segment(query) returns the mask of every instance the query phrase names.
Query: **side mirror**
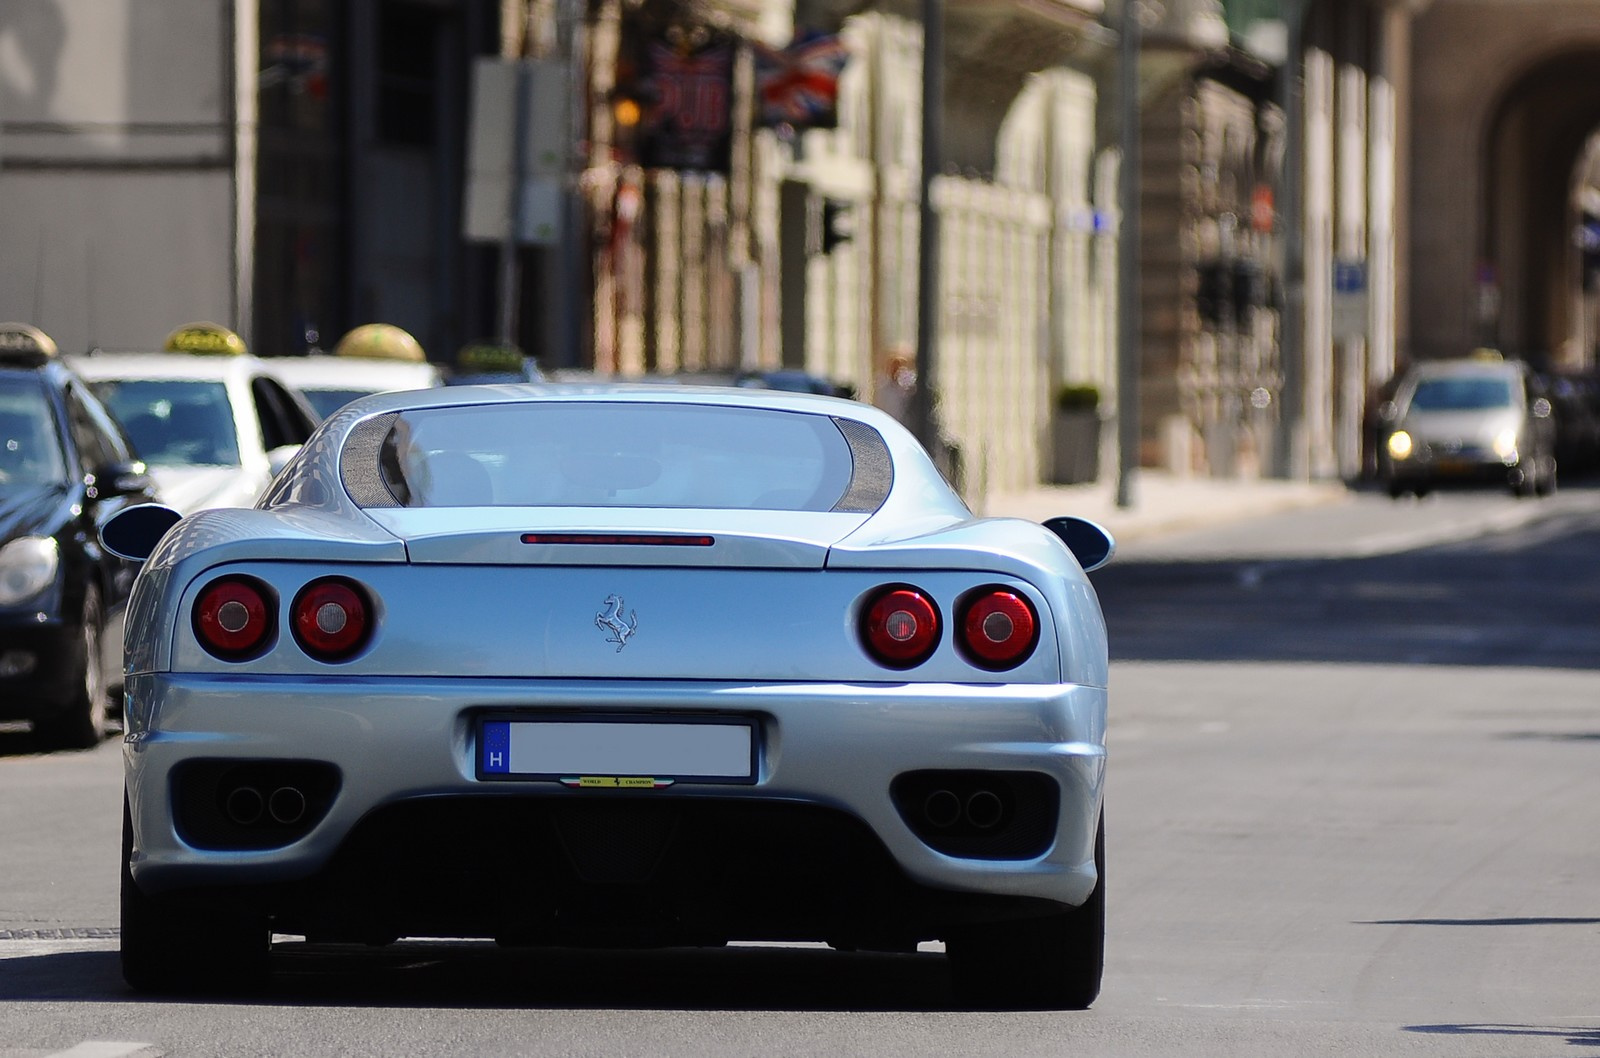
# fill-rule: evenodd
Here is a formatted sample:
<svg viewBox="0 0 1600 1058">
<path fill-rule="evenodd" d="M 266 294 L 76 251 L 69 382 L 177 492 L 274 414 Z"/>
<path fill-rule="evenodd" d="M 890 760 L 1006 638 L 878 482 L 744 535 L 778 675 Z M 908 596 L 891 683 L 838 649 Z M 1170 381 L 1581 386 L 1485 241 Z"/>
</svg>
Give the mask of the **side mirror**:
<svg viewBox="0 0 1600 1058">
<path fill-rule="evenodd" d="M 166 532 L 179 522 L 182 516 L 174 509 L 158 504 L 139 504 L 120 511 L 99 528 L 100 541 L 105 549 L 118 557 L 135 562 L 143 562 L 152 554 Z"/>
<path fill-rule="evenodd" d="M 1107 564 L 1115 554 L 1116 547 L 1114 539 L 1108 530 L 1090 520 L 1074 516 L 1061 516 L 1046 520 L 1043 525 L 1060 538 L 1074 555 L 1085 572 L 1093 571 Z"/>
<path fill-rule="evenodd" d="M 102 499 L 146 493 L 153 488 L 153 482 L 143 462 L 134 461 L 125 463 L 114 463 L 98 468 L 93 472 L 95 496 Z"/>
<path fill-rule="evenodd" d="M 1391 400 L 1386 400 L 1379 405 L 1377 411 L 1378 418 L 1384 422 L 1394 422 L 1398 416 L 1398 408 L 1396 403 Z"/>
</svg>

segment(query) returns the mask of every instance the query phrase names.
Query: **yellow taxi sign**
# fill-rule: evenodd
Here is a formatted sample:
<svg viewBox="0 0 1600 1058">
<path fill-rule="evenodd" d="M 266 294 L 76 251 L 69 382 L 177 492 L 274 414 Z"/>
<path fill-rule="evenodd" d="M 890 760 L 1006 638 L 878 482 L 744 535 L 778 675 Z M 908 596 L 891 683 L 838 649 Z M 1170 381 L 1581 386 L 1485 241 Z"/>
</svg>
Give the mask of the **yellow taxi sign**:
<svg viewBox="0 0 1600 1058">
<path fill-rule="evenodd" d="M 222 325 L 206 321 L 186 324 L 176 329 L 167 338 L 163 347 L 166 351 L 210 355 L 244 355 L 247 351 L 246 344 L 239 335 Z"/>
<path fill-rule="evenodd" d="M 343 336 L 334 348 L 335 355 L 422 363 L 426 361 L 425 352 L 416 338 L 405 330 L 395 325 L 383 323 L 371 323 L 356 327 Z"/>
<path fill-rule="evenodd" d="M 458 351 L 456 358 L 457 369 L 464 374 L 514 374 L 524 370 L 526 357 L 522 350 L 514 344 L 491 340 L 485 340 L 467 344 Z"/>
<path fill-rule="evenodd" d="M 1482 361 L 1495 362 L 1504 360 L 1503 355 L 1498 349 L 1490 347 L 1479 347 L 1472 350 L 1470 358 L 1475 360 Z"/>
<path fill-rule="evenodd" d="M 33 325 L 17 322 L 0 323 L 0 361 L 38 366 L 59 355 L 58 347 L 50 336 Z"/>
</svg>

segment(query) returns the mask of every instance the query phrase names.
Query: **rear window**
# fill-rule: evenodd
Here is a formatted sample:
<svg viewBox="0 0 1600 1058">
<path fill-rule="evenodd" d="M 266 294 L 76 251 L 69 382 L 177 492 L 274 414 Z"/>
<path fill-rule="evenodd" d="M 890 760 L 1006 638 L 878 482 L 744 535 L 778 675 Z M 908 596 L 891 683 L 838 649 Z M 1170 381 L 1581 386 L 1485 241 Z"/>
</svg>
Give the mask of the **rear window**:
<svg viewBox="0 0 1600 1058">
<path fill-rule="evenodd" d="M 833 510 L 852 486 L 852 448 L 833 420 L 823 415 L 706 405 L 552 401 L 531 403 L 424 409 L 394 415 L 377 453 L 378 474 L 392 498 L 404 507 L 527 506 L 647 507 L 824 511 Z"/>
</svg>

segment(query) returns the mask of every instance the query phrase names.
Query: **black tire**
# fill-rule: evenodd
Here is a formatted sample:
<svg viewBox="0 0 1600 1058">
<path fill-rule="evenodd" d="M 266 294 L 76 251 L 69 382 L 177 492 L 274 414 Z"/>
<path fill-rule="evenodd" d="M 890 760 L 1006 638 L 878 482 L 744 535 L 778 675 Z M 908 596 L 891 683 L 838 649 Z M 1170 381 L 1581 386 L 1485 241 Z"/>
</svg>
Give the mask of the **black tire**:
<svg viewBox="0 0 1600 1058">
<path fill-rule="evenodd" d="M 165 994 L 247 994 L 257 990 L 266 982 L 270 936 L 264 919 L 246 914 L 218 911 L 211 905 L 186 899 L 162 900 L 145 895 L 134 882 L 130 868 L 132 848 L 131 814 L 124 794 L 121 878 L 121 967 L 124 980 L 134 991 Z"/>
<path fill-rule="evenodd" d="M 1088 1009 L 1100 993 L 1104 963 L 1105 908 L 1104 825 L 1102 812 L 1095 840 L 1094 857 L 1099 879 L 1086 903 L 1048 918 L 992 923 L 950 938 L 947 947 L 954 994 L 958 1004 L 984 1009 Z"/>
<path fill-rule="evenodd" d="M 102 642 L 104 616 L 97 587 L 90 585 L 86 590 L 77 654 L 71 696 L 61 707 L 33 723 L 35 742 L 43 749 L 88 749 L 99 745 L 106 738 L 109 694 L 103 660 Z"/>
<path fill-rule="evenodd" d="M 1547 461 L 1544 472 L 1539 478 L 1535 488 L 1536 494 L 1541 497 L 1546 497 L 1555 493 L 1558 483 L 1558 464 L 1552 455 Z"/>
</svg>

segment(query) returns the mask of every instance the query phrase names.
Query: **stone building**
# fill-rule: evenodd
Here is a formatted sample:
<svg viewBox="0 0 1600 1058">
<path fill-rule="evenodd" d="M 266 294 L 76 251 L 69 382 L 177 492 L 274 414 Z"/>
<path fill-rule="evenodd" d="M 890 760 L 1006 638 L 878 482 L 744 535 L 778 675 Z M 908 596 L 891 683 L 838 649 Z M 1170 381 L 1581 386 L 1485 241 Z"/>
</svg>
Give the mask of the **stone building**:
<svg viewBox="0 0 1600 1058">
<path fill-rule="evenodd" d="M 503 321 L 500 248 L 462 233 L 473 65 L 480 57 L 580 52 L 582 113 L 574 125 L 571 230 L 566 246 L 521 249 L 516 338 L 548 364 L 612 374 L 793 366 L 846 383 L 865 399 L 896 400 L 888 369 L 917 346 L 922 10 L 901 0 L 593 0 L 44 0 L 0 6 L 0 318 L 36 321 L 68 348 L 153 345 L 177 323 L 211 316 L 244 332 L 259 352 L 296 352 L 374 318 L 406 325 L 439 359 Z M 1492 344 L 1550 367 L 1592 368 L 1600 335 L 1600 96 L 1589 71 L 1600 52 L 1600 13 L 1582 0 L 1144 0 L 1139 391 L 1117 394 L 1117 38 L 1122 0 L 945 0 L 944 152 L 931 194 L 940 218 L 938 399 L 970 498 L 1050 479 L 1054 394 L 1065 385 L 1097 388 L 1108 426 L 1120 407 L 1139 408 L 1141 464 L 1200 474 L 1352 477 L 1362 472 L 1373 393 L 1405 362 Z M 642 110 L 626 92 L 653 34 L 683 52 L 727 41 L 727 106 L 716 165 L 634 151 Z M 757 45 L 781 49 L 799 33 L 837 34 L 846 52 L 834 120 L 790 135 L 755 118 Z M 563 311 L 581 323 L 569 333 L 548 326 Z"/>
<path fill-rule="evenodd" d="M 1597 362 L 1593 236 L 1600 108 L 1600 83 L 1593 74 L 1600 57 L 1600 6 L 1580 0 L 1431 0 L 1416 16 L 1412 51 L 1411 267 L 1403 287 L 1405 351 L 1415 359 L 1457 355 L 1486 344 L 1549 368 L 1593 369 Z"/>
<path fill-rule="evenodd" d="M 1399 275 L 1403 141 L 1397 93 L 1403 88 L 1408 10 L 1397 4 L 1246 0 L 1221 4 L 1171 4 L 1192 21 L 1155 27 L 1146 48 L 1180 71 L 1152 87 L 1143 109 L 1143 367 L 1141 378 L 1142 463 L 1188 474 L 1355 478 L 1363 471 L 1363 429 L 1373 389 L 1394 373 L 1397 317 L 1393 292 Z M 1226 33 L 1195 33 L 1194 18 L 1225 19 Z"/>
<path fill-rule="evenodd" d="M 378 319 L 413 330 L 431 353 L 446 352 L 494 327 L 494 252 L 461 238 L 459 220 L 471 59 L 498 49 L 498 0 L 42 0 L 0 4 L 0 246 L 0 317 L 33 320 L 67 349 L 155 347 L 176 325 L 211 318 L 242 332 L 254 350 L 268 354 L 300 352 L 320 341 L 331 346 L 345 328 Z"/>
<path fill-rule="evenodd" d="M 716 172 L 650 164 L 636 132 L 616 123 L 617 109 L 596 114 L 590 171 L 584 176 L 597 233 L 594 365 L 619 374 L 790 366 L 846 384 L 861 397 L 893 406 L 917 341 L 923 26 L 890 4 L 879 8 L 817 3 L 798 7 L 789 26 L 715 4 L 619 11 L 614 65 L 599 56 L 595 99 L 627 95 L 630 34 L 702 33 L 706 54 L 720 33 L 736 41 L 729 161 Z M 1052 391 L 1067 378 L 1106 386 L 1111 376 L 1111 189 L 1096 132 L 1097 84 L 1091 68 L 1105 53 L 1099 0 L 988 4 L 946 3 L 945 156 L 933 193 L 941 224 L 939 413 L 969 497 L 1036 484 L 1048 471 Z M 750 47 L 780 47 L 805 32 L 838 36 L 848 57 L 839 76 L 836 118 L 822 127 L 767 128 L 755 119 Z"/>
</svg>

